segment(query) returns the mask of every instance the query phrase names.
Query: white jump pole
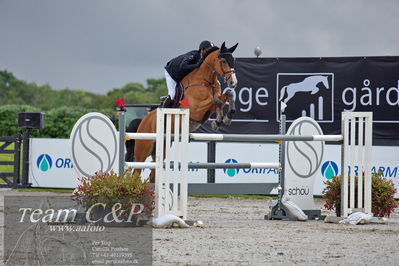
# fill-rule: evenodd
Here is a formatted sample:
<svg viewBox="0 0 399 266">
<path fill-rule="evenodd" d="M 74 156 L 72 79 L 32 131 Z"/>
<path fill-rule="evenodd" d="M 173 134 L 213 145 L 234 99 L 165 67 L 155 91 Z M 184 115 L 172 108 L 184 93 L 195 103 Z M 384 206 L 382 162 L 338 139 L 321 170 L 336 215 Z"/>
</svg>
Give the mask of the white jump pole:
<svg viewBox="0 0 399 266">
<path fill-rule="evenodd" d="M 361 211 L 372 214 L 371 190 L 372 184 L 371 166 L 372 154 L 372 112 L 344 112 L 342 115 L 342 133 L 344 140 L 342 147 L 341 160 L 342 158 L 341 167 L 341 216 L 346 217 L 351 213 L 357 211 Z M 357 206 L 355 202 L 355 176 L 358 177 L 358 195 Z"/>
</svg>

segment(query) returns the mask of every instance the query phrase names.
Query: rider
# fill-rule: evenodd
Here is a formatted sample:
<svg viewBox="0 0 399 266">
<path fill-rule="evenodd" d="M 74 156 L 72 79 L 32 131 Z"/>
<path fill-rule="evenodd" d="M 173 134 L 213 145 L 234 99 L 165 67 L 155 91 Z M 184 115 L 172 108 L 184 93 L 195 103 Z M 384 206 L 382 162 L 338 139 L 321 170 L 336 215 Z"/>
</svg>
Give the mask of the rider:
<svg viewBox="0 0 399 266">
<path fill-rule="evenodd" d="M 198 67 L 199 67 L 202 62 L 203 58 L 202 58 L 204 50 L 206 50 L 214 45 L 210 42 L 205 40 L 200 43 L 198 50 L 191 51 L 172 59 L 166 64 L 165 69 L 165 74 L 166 82 L 168 90 L 168 95 L 164 102 L 162 107 L 165 108 L 170 107 L 175 96 L 175 90 L 177 83 L 181 82 L 182 79 L 193 70 Z"/>
</svg>

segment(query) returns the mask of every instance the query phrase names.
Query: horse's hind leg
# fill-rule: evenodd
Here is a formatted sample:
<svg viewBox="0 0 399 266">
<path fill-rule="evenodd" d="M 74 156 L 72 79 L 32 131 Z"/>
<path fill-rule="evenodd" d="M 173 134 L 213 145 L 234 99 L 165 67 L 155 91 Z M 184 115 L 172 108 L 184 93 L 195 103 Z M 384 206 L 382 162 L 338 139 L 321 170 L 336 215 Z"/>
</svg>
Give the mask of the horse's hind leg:
<svg viewBox="0 0 399 266">
<path fill-rule="evenodd" d="M 229 107 L 227 112 L 224 116 L 223 119 L 223 123 L 226 125 L 230 125 L 232 121 L 233 114 L 234 114 L 236 110 L 235 107 L 235 103 L 232 92 L 229 90 L 222 95 L 222 97 L 224 97 L 226 102 L 228 102 Z"/>
<path fill-rule="evenodd" d="M 216 107 L 216 119 L 211 123 L 212 129 L 216 131 L 219 130 L 220 127 L 222 122 L 223 115 L 223 111 L 222 109 L 223 103 L 220 99 L 216 98 L 213 99 L 214 104 Z"/>
</svg>

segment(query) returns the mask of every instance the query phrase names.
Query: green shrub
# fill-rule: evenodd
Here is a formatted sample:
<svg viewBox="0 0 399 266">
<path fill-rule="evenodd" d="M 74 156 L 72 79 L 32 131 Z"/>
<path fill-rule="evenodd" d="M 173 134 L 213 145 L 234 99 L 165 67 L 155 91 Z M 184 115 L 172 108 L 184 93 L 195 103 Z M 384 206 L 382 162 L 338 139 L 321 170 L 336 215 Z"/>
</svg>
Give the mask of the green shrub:
<svg viewBox="0 0 399 266">
<path fill-rule="evenodd" d="M 41 130 L 40 137 L 51 138 L 69 138 L 71 132 L 74 125 L 80 117 L 93 110 L 80 107 L 61 107 L 59 108 L 50 110 L 45 112 L 45 128 Z"/>
<path fill-rule="evenodd" d="M 18 127 L 18 113 L 23 112 L 40 112 L 40 109 L 31 106 L 25 105 L 5 105 L 0 107 L 0 136 L 12 136 L 20 132 L 21 131 Z M 38 134 L 37 130 L 33 131 L 34 136 L 35 136 L 39 135 Z"/>
<path fill-rule="evenodd" d="M 80 117 L 90 112 L 101 112 L 109 117 L 113 115 L 113 111 L 109 109 L 98 110 L 79 107 L 62 107 L 43 111 L 35 107 L 24 105 L 6 105 L 0 107 L 0 136 L 11 136 L 23 131 L 18 128 L 18 113 L 23 112 L 43 112 L 45 116 L 45 128 L 38 130 L 32 130 L 32 137 L 53 138 L 69 138 L 71 132 L 74 125 Z"/>
<path fill-rule="evenodd" d="M 372 212 L 374 216 L 379 217 L 390 217 L 391 214 L 397 206 L 394 196 L 396 192 L 396 189 L 392 181 L 382 177 L 382 173 L 372 173 Z M 329 210 L 336 210 L 338 215 L 340 214 L 341 194 L 341 179 L 338 175 L 329 180 L 325 181 L 324 183 L 326 186 L 322 193 L 323 193 L 323 197 L 326 201 L 324 207 Z M 357 207 L 357 194 L 358 190 L 357 186 L 358 184 L 356 176 L 355 178 L 355 207 Z"/>
<path fill-rule="evenodd" d="M 374 174 L 372 181 L 372 211 L 374 216 L 381 217 L 385 216 L 389 217 L 394 210 L 397 206 L 394 196 L 396 192 L 396 189 L 392 181 L 381 177 L 381 174 Z"/>
</svg>

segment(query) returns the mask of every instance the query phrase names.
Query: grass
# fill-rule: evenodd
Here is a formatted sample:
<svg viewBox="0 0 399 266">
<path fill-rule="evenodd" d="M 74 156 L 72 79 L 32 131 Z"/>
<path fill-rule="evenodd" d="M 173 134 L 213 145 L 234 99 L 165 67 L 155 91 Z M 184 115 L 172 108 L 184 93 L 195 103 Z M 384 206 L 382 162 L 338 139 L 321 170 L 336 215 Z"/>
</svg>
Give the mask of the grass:
<svg viewBox="0 0 399 266">
<path fill-rule="evenodd" d="M 17 189 L 17 191 L 24 192 L 47 192 L 64 193 L 72 193 L 74 189 L 65 189 L 47 188 L 26 188 L 22 189 Z"/>
<path fill-rule="evenodd" d="M 14 166 L 10 165 L 0 165 L 0 172 L 3 172 L 10 173 L 14 171 Z M 0 154 L 0 161 L 13 161 L 14 159 L 14 155 L 12 154 Z M 14 145 L 13 143 L 7 147 L 6 150 L 12 150 L 14 149 Z M 5 183 L 3 179 L 0 179 L 0 183 Z M 4 143 L 5 142 L 0 142 L 0 145 L 3 145 Z"/>
</svg>

